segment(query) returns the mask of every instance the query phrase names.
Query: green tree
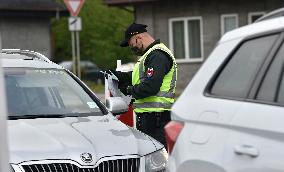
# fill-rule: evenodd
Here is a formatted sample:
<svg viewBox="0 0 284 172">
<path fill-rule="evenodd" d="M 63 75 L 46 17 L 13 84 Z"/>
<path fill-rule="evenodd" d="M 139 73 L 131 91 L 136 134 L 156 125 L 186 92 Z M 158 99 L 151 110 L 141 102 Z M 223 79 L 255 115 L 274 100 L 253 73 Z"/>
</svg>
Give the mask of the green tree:
<svg viewBox="0 0 284 172">
<path fill-rule="evenodd" d="M 80 33 L 80 47 L 81 59 L 90 60 L 97 64 L 100 67 L 105 69 L 110 68 L 116 68 L 116 59 L 121 59 L 123 63 L 126 63 L 135 60 L 132 54 L 128 48 L 121 48 L 118 43 L 123 39 L 124 35 L 124 30 L 129 24 L 133 22 L 133 14 L 123 9 L 115 7 L 109 7 L 104 4 L 102 0 L 85 0 L 85 3 L 81 10 L 79 15 L 82 19 L 82 30 Z M 58 20 L 53 20 L 52 25 L 52 31 L 54 38 L 54 45 L 55 50 L 54 54 L 56 61 L 67 60 L 72 60 L 71 41 L 71 34 L 68 28 L 68 17 L 65 17 Z"/>
</svg>

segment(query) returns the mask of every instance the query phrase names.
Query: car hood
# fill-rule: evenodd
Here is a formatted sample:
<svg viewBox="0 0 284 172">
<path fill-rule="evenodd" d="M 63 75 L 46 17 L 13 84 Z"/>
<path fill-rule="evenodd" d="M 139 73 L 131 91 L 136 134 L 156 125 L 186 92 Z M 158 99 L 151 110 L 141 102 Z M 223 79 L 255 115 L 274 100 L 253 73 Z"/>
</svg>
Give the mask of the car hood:
<svg viewBox="0 0 284 172">
<path fill-rule="evenodd" d="M 112 156 L 135 155 L 143 156 L 153 152 L 163 147 L 160 143 L 148 136 L 132 128 L 126 126 L 111 115 L 107 115 L 103 116 L 79 117 L 53 118 L 23 119 L 8 121 L 8 131 L 10 155 L 10 162 L 14 164 L 18 164 L 22 162 L 41 160 L 73 160 L 82 165 L 94 165 L 99 159 Z M 83 162 L 80 156 L 84 153 L 89 153 L 93 156 L 93 161 L 87 164 Z"/>
</svg>

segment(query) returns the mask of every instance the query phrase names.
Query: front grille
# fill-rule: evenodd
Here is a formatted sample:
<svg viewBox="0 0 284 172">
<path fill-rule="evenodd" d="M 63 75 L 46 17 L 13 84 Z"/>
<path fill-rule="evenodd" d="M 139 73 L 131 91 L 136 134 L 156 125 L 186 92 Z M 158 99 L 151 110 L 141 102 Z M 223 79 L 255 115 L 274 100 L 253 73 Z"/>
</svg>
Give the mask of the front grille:
<svg viewBox="0 0 284 172">
<path fill-rule="evenodd" d="M 124 159 L 114 160 L 104 161 L 99 164 L 96 168 L 81 168 L 73 164 L 67 163 L 58 163 L 42 164 L 22 165 L 23 169 L 27 172 L 138 172 L 139 170 L 140 162 L 139 158 L 133 158 L 129 159 Z"/>
</svg>

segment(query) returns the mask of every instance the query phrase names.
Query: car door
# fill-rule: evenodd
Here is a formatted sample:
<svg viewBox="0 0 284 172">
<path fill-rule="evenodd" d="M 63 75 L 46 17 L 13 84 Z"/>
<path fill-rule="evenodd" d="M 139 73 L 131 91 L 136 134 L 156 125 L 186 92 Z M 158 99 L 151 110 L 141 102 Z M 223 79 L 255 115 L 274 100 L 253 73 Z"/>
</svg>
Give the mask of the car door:
<svg viewBox="0 0 284 172">
<path fill-rule="evenodd" d="M 8 162 L 9 158 L 8 154 L 7 137 L 7 133 L 6 120 L 7 116 L 6 111 L 6 104 L 4 86 L 4 82 L 2 70 L 1 60 L 1 54 L 0 57 L 0 96 L 0 136 L 1 140 L 0 143 L 0 171 L 3 172 L 7 172 L 9 171 Z"/>
<path fill-rule="evenodd" d="M 251 87 L 249 95 L 243 103 L 240 109 L 235 115 L 230 125 L 231 125 L 230 132 L 225 144 L 224 162 L 223 163 L 226 171 L 231 172 L 284 172 L 284 167 L 283 163 L 284 155 L 284 127 L 283 123 L 284 119 L 284 68 L 284 45 L 282 42 L 282 34 L 276 43 L 274 43 L 267 58 L 263 63 L 262 68 L 258 71 L 257 76 L 254 80 L 254 85 Z"/>
</svg>

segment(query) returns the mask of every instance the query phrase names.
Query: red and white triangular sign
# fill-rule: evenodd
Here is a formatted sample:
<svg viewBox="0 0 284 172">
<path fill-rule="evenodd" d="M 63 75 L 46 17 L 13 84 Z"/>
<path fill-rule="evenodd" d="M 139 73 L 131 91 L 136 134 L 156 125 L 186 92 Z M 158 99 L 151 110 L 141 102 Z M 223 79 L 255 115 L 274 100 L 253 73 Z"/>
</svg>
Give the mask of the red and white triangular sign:
<svg viewBox="0 0 284 172">
<path fill-rule="evenodd" d="M 83 5 L 85 1 L 86 0 L 64 0 L 64 1 L 72 16 L 76 17 L 79 13 L 81 8 Z"/>
</svg>

